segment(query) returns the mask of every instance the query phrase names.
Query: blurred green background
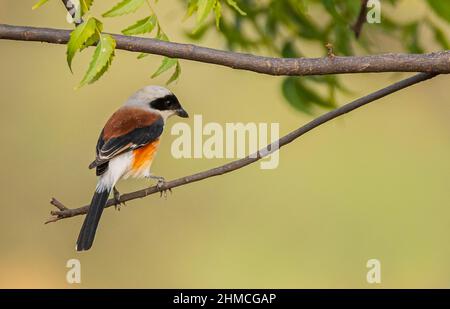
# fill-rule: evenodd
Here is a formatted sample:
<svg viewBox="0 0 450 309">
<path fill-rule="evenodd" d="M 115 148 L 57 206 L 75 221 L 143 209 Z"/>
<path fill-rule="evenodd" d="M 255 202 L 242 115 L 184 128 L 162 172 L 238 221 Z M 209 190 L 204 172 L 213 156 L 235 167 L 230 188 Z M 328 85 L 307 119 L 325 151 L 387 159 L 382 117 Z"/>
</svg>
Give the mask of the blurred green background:
<svg viewBox="0 0 450 309">
<path fill-rule="evenodd" d="M 0 220 L 0 288 L 94 288 L 373 288 L 450 288 L 450 108 L 448 97 L 449 76 L 441 76 L 390 96 L 320 127 L 281 150 L 279 167 L 274 170 L 262 170 L 256 164 L 223 176 L 177 188 L 166 200 L 156 195 L 130 202 L 119 212 L 111 208 L 105 210 L 93 249 L 82 253 L 74 252 L 75 243 L 83 216 L 43 225 L 53 207 L 48 202 L 53 195 L 70 207 L 78 207 L 89 202 L 97 179 L 87 166 L 93 158 L 96 139 L 106 119 L 131 93 L 147 84 L 165 84 L 166 74 L 151 81 L 150 76 L 162 59 L 154 55 L 138 61 L 133 53 L 117 51 L 112 68 L 99 82 L 75 91 L 74 87 L 81 79 L 90 59 L 90 52 L 81 53 L 74 61 L 74 76 L 67 68 L 64 45 L 24 42 L 0 41 L 0 97 L 1 101 L 0 130 L 2 172 L 0 176 L 1 215 Z M 279 89 L 280 78 L 182 60 L 182 76 L 171 88 L 191 115 L 202 114 L 204 122 L 279 122 L 282 135 L 312 119 L 286 104 Z M 35 0 L 19 1 L 0 0 L 0 22 L 9 24 L 69 28 L 61 1 L 50 1 L 43 9 L 31 11 Z M 170 179 L 217 166 L 227 160 L 173 159 L 169 151 L 174 137 L 167 130 L 152 172 Z M 354 93 L 337 96 L 340 105 L 408 75 L 387 73 L 342 76 L 343 81 Z M 173 41 L 189 42 L 183 32 L 192 21 L 181 23 L 185 7 L 178 1 L 160 1 L 155 7 L 165 31 Z M 429 14 L 427 7 L 418 1 L 402 1 L 398 7 L 397 18 L 406 20 L 421 14 Z M 66 261 L 72 258 L 81 260 L 81 285 L 66 283 Z M 381 284 L 368 285 L 366 262 L 373 258 L 381 260 Z M 116 33 L 135 20 L 135 16 L 105 21 L 105 29 Z M 122 193 L 142 188 L 149 182 L 132 180 L 118 184 Z M 222 49 L 225 45 L 213 31 L 200 44 Z M 111 2 L 96 1 L 93 12 L 99 15 L 111 6 Z M 378 41 L 379 51 L 397 51 L 393 42 Z M 323 52 L 311 46 L 310 55 L 323 56 Z M 171 119 L 168 129 L 176 122 L 185 120 Z M 423 32 L 424 41 L 431 35 Z"/>
</svg>

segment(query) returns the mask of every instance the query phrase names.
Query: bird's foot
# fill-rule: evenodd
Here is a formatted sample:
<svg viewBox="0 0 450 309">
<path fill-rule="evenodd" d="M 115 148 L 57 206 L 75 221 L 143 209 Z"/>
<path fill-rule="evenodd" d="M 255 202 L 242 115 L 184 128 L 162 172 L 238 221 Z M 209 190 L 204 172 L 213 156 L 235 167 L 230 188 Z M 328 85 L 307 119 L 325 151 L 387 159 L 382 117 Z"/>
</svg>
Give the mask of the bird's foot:
<svg viewBox="0 0 450 309">
<path fill-rule="evenodd" d="M 116 187 L 113 187 L 113 195 L 115 202 L 114 206 L 116 210 L 120 211 L 122 204 L 125 206 L 126 206 L 125 202 L 121 202 L 120 200 L 120 196 L 121 196 L 119 191 L 118 191 Z"/>
<path fill-rule="evenodd" d="M 164 198 L 167 198 L 167 191 L 169 191 L 172 195 L 172 191 L 171 188 L 165 189 L 165 186 L 166 182 L 164 177 L 151 175 L 147 178 L 153 179 L 157 181 L 156 187 L 157 187 L 160 193 L 160 197 L 162 197 L 164 194 Z"/>
</svg>

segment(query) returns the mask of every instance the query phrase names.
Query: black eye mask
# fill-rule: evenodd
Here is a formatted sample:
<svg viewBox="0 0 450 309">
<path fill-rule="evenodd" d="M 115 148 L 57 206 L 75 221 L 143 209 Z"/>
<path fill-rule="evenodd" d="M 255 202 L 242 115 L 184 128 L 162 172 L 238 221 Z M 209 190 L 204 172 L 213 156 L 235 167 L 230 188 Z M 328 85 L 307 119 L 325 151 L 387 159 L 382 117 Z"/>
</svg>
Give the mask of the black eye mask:
<svg viewBox="0 0 450 309">
<path fill-rule="evenodd" d="M 150 103 L 150 107 L 159 110 L 174 110 L 179 108 L 180 106 L 178 100 L 175 95 L 171 94 L 164 97 L 159 98 L 151 102 Z"/>
</svg>

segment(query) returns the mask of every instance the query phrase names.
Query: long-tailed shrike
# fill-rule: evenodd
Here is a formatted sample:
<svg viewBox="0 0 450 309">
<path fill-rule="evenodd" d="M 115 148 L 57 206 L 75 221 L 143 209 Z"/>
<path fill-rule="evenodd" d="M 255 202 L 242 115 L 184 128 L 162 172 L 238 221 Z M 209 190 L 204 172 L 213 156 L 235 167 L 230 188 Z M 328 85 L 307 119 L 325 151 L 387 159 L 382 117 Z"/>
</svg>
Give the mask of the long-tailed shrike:
<svg viewBox="0 0 450 309">
<path fill-rule="evenodd" d="M 147 86 L 138 91 L 129 98 L 122 107 L 117 110 L 108 120 L 101 133 L 97 143 L 95 161 L 90 164 L 89 168 L 96 168 L 96 173 L 99 178 L 90 206 L 79 235 L 76 247 L 77 251 L 87 250 L 91 248 L 99 221 L 105 205 L 112 190 L 116 193 L 115 185 L 118 180 L 131 177 L 136 178 L 156 178 L 162 181 L 162 177 L 152 176 L 149 171 L 160 142 L 160 138 L 167 120 L 171 115 L 177 115 L 184 118 L 188 117 L 187 112 L 183 109 L 175 95 L 167 89 L 159 86 Z"/>
</svg>

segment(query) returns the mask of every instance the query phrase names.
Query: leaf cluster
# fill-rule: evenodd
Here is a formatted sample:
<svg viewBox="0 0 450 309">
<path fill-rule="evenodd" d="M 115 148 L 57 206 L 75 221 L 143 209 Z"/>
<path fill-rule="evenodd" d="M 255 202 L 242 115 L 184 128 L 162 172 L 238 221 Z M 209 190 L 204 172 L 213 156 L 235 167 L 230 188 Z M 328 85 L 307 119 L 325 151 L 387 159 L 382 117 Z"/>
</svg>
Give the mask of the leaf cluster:
<svg viewBox="0 0 450 309">
<path fill-rule="evenodd" d="M 403 22 L 396 20 L 394 11 L 400 0 L 368 1 L 367 11 L 373 9 L 375 1 L 382 5 L 381 22 L 376 24 L 363 23 L 364 28 L 360 37 L 356 37 L 354 26 L 365 2 L 360 0 L 182 0 L 186 10 L 185 19 L 196 19 L 193 28 L 185 34 L 193 40 L 201 40 L 208 31 L 217 31 L 226 43 L 228 49 L 233 50 L 258 51 L 262 50 L 278 57 L 290 58 L 305 57 L 307 53 L 304 43 L 312 43 L 323 48 L 323 56 L 331 53 L 341 56 L 353 55 L 359 50 L 372 54 L 384 37 L 396 40 L 403 50 L 412 53 L 424 53 L 427 49 L 421 34 L 425 31 L 430 32 L 436 44 L 443 49 L 450 49 L 450 45 L 446 33 L 450 19 L 450 0 L 424 0 L 429 9 L 438 18 L 422 17 Z M 109 68 L 114 56 L 115 42 L 113 37 L 102 33 L 103 25 L 100 19 L 91 16 L 72 31 L 67 47 L 67 62 L 71 70 L 74 56 L 89 46 L 96 46 L 90 65 L 80 85 L 91 84 L 100 78 Z M 281 86 L 282 92 L 288 103 L 299 111 L 310 114 L 321 108 L 330 109 L 336 107 L 336 93 L 349 91 L 337 76 L 313 76 L 311 77 L 288 77 L 283 79 Z M 159 21 L 148 0 L 120 0 L 101 16 L 106 19 L 134 13 L 147 3 L 149 15 L 139 20 L 122 30 L 124 35 L 146 35 L 153 34 L 156 39 L 168 41 L 168 37 L 162 29 Z M 160 66 L 151 77 L 155 77 L 169 70 L 174 70 L 167 83 L 171 83 L 179 78 L 181 69 L 178 59 L 164 57 Z M 94 0 L 79 0 L 82 17 L 88 15 Z M 33 6 L 34 10 L 50 0 L 40 0 Z M 149 54 L 139 54 L 139 60 Z"/>
<path fill-rule="evenodd" d="M 439 18 L 421 17 L 403 23 L 396 19 L 394 11 L 400 0 L 385 0 L 379 1 L 381 8 L 381 22 L 372 25 L 364 21 L 362 35 L 357 38 L 353 27 L 357 20 L 364 2 L 360 0 L 244 0 L 236 1 L 212 0 L 190 0 L 181 2 L 186 3 L 187 16 L 197 16 L 194 29 L 186 33 L 191 39 L 201 40 L 208 31 L 217 31 L 226 43 L 228 49 L 270 53 L 277 57 L 292 58 L 308 56 L 305 42 L 323 48 L 322 56 L 326 56 L 331 45 L 334 55 L 345 56 L 353 55 L 358 51 L 372 53 L 379 48 L 381 40 L 387 38 L 395 40 L 406 53 L 423 53 L 428 51 L 422 38 L 424 30 L 430 32 L 438 46 L 446 50 L 450 48 L 446 35 L 445 22 L 450 23 L 450 0 L 424 0 L 430 12 Z M 337 76 L 315 76 L 311 77 L 288 77 L 283 79 L 281 86 L 282 92 L 288 103 L 299 111 L 311 114 L 318 108 L 330 109 L 336 107 L 336 93 L 349 91 Z M 367 13 L 375 7 L 370 3 L 377 1 L 368 1 Z M 445 26 L 438 26 L 437 19 L 443 20 Z M 226 2 L 227 6 L 221 5 L 221 2 Z"/>
<path fill-rule="evenodd" d="M 78 87 L 81 87 L 87 84 L 91 84 L 99 79 L 110 67 L 114 57 L 116 44 L 114 38 L 110 35 L 102 33 L 103 29 L 103 23 L 97 18 L 91 16 L 78 26 L 71 32 L 69 41 L 67 44 L 67 63 L 72 72 L 72 62 L 76 54 L 82 51 L 89 46 L 96 46 L 91 60 L 88 69 Z M 161 40 L 168 41 L 169 39 L 163 30 L 157 17 L 148 0 L 122 0 L 101 15 L 105 18 L 117 17 L 133 13 L 140 9 L 144 4 L 148 3 L 149 15 L 139 20 L 122 30 L 122 33 L 126 35 L 139 35 L 155 33 L 155 38 Z M 150 76 L 154 78 L 174 67 L 174 70 L 167 83 L 168 84 L 178 79 L 181 72 L 181 68 L 178 59 L 164 57 L 159 68 Z M 93 0 L 80 0 L 79 8 L 82 17 L 89 14 Z M 32 7 L 36 9 L 50 0 L 41 0 Z M 142 53 L 138 57 L 139 60 L 149 55 Z"/>
</svg>

